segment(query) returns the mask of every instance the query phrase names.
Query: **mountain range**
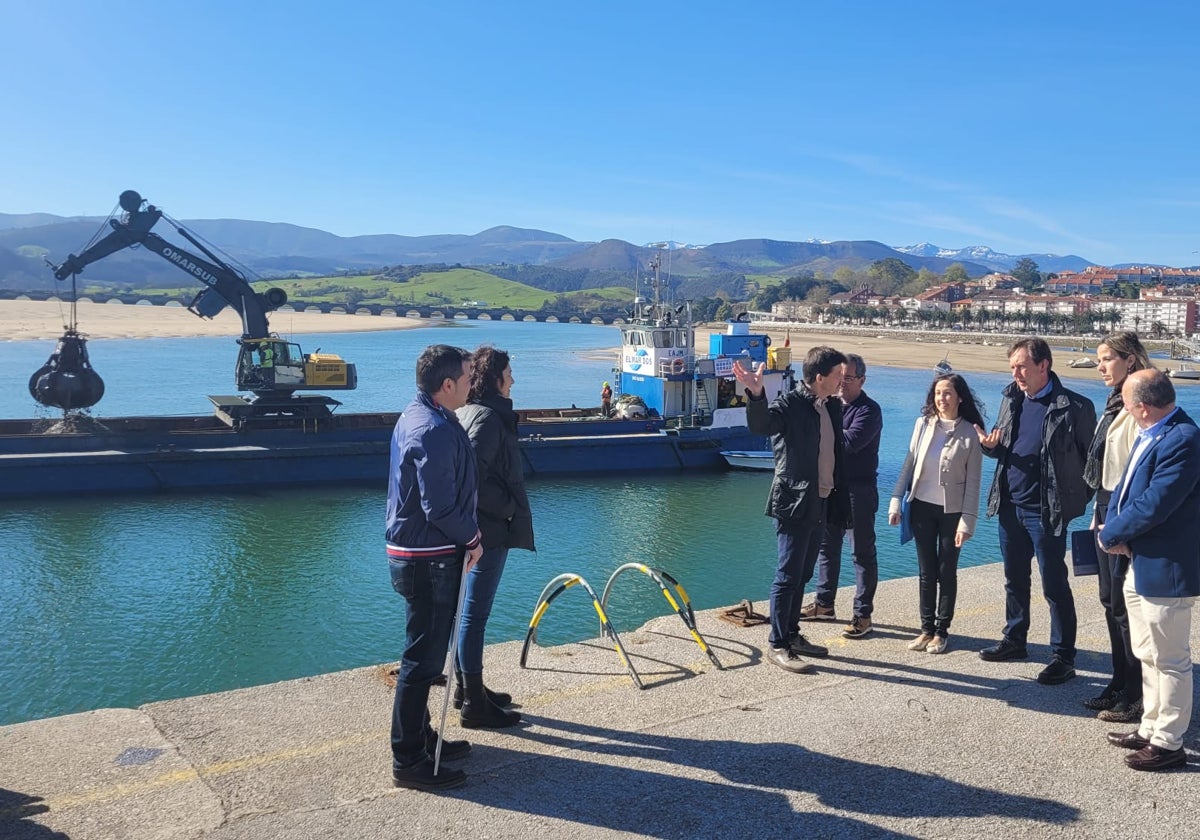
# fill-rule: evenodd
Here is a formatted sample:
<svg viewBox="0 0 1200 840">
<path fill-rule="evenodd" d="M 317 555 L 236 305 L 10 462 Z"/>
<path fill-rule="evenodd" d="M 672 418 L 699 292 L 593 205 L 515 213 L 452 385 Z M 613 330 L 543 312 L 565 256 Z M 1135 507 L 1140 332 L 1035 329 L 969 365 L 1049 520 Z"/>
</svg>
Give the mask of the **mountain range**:
<svg viewBox="0 0 1200 840">
<path fill-rule="evenodd" d="M 918 245 L 898 246 L 895 250 L 912 256 L 937 257 L 965 263 L 971 262 L 983 265 L 994 271 L 1003 272 L 1011 271 L 1021 259 L 1027 258 L 1036 263 L 1040 271 L 1047 272 L 1080 271 L 1095 263 L 1075 255 L 1062 256 L 1051 254 L 1031 254 L 1011 255 L 997 252 L 986 246 L 970 246 L 959 249 L 947 249 L 928 243 L 922 243 Z"/>
<path fill-rule="evenodd" d="M 644 269 L 657 253 L 671 277 L 692 278 L 753 274 L 794 275 L 804 271 L 831 273 L 842 265 L 861 270 L 882 259 L 897 258 L 914 267 L 941 273 L 956 261 L 973 276 L 1010 269 L 1023 256 L 1030 256 L 1044 272 L 1083 267 L 1090 263 L 1077 256 L 1032 255 L 1008 256 L 982 246 L 952 251 L 928 244 L 895 249 L 876 241 L 804 242 L 750 239 L 694 247 L 673 242 L 638 245 L 615 239 L 586 243 L 544 230 L 499 226 L 472 235 L 456 234 L 417 236 L 386 234 L 343 237 L 321 230 L 289 224 L 230 219 L 181 221 L 189 232 L 252 273 L 264 277 L 372 272 L 386 266 L 432 264 L 483 266 L 522 264 L 581 271 L 632 273 Z M 19 289 L 46 288 L 51 274 L 43 259 L 59 263 L 70 253 L 79 253 L 89 241 L 109 231 L 101 217 L 64 217 L 35 214 L 0 214 L 0 287 Z M 174 266 L 139 249 L 124 249 L 86 268 L 85 280 L 135 286 L 175 286 L 187 283 Z M 187 250 L 195 252 L 163 219 L 154 231 Z"/>
</svg>

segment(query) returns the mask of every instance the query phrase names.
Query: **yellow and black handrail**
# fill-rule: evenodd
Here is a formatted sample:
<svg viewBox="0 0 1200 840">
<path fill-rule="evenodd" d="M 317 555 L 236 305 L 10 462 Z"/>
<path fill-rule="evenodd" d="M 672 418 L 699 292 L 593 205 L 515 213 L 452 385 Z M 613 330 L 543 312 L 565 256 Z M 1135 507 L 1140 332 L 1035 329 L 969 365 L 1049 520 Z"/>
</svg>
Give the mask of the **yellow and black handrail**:
<svg viewBox="0 0 1200 840">
<path fill-rule="evenodd" d="M 617 577 L 626 571 L 634 570 L 641 572 L 656 582 L 671 607 L 683 622 L 700 648 L 719 671 L 724 669 L 717 657 L 698 630 L 693 609 L 687 594 L 682 585 L 668 573 L 660 569 L 655 569 L 641 563 L 632 562 L 623 565 L 614 571 L 607 583 L 600 601 L 600 607 L 606 611 L 609 597 Z M 678 602 L 672 594 L 668 584 L 673 588 L 678 596 Z M 601 632 L 606 632 L 603 624 Z"/>
<path fill-rule="evenodd" d="M 520 667 L 525 668 L 530 647 L 536 636 L 537 626 L 551 603 L 562 593 L 577 585 L 581 585 L 590 596 L 601 623 L 602 634 L 612 639 L 616 652 L 626 667 L 635 685 L 640 689 L 645 688 L 615 629 L 607 617 L 604 607 L 593 589 L 584 578 L 575 574 L 562 574 L 550 581 L 541 593 L 529 624 L 520 657 Z"/>
</svg>

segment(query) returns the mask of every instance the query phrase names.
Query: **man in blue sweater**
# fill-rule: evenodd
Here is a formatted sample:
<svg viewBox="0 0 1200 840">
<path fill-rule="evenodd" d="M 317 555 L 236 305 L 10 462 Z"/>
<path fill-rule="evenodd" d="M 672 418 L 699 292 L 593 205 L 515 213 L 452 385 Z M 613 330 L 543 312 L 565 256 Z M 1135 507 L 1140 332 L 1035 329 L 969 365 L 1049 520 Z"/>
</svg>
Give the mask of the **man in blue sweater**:
<svg viewBox="0 0 1200 840">
<path fill-rule="evenodd" d="M 406 601 L 406 641 L 396 685 L 391 730 L 394 786 L 433 791 L 462 785 L 466 777 L 462 770 L 441 768 L 435 776 L 432 757 L 438 738 L 431 726 L 428 705 L 430 686 L 444 669 L 462 576 L 482 555 L 481 536 L 476 522 L 476 460 L 468 437 L 454 411 L 466 404 L 469 393 L 469 351 L 445 345 L 427 346 L 418 359 L 416 369 L 418 392 L 397 423 L 392 437 L 387 510 L 386 544 L 392 586 Z M 443 741 L 441 759 L 451 761 L 465 757 L 471 749 L 468 741 Z"/>
<path fill-rule="evenodd" d="M 1093 492 L 1083 480 L 1083 469 L 1096 424 L 1095 407 L 1089 399 L 1065 388 L 1051 369 L 1052 357 L 1048 344 L 1039 337 L 1020 339 L 1009 348 L 1009 362 L 1014 382 L 1004 390 L 995 429 L 979 436 L 984 453 L 998 461 L 988 499 L 987 516 L 999 516 L 1000 549 L 1004 564 L 1007 620 L 1002 640 L 978 653 L 983 660 L 997 662 L 1027 658 L 1026 642 L 1030 623 L 1031 563 L 1036 556 L 1041 574 L 1043 594 L 1049 606 L 1051 661 L 1036 679 L 1046 685 L 1062 684 L 1075 676 L 1077 618 L 1065 562 L 1066 538 L 1070 521 L 1083 513 Z"/>
<path fill-rule="evenodd" d="M 871 633 L 873 602 L 878 582 L 875 520 L 879 505 L 877 479 L 880 440 L 883 424 L 881 406 L 864 392 L 866 365 L 861 355 L 846 354 L 840 396 L 843 405 L 842 425 L 845 444 L 846 474 L 853 519 L 851 548 L 856 577 L 856 586 L 852 619 L 841 635 L 847 638 L 862 638 Z M 840 574 L 842 551 L 846 529 L 837 523 L 827 521 L 817 561 L 818 573 L 814 600 L 801 609 L 801 619 L 835 619 L 834 601 Z"/>
</svg>

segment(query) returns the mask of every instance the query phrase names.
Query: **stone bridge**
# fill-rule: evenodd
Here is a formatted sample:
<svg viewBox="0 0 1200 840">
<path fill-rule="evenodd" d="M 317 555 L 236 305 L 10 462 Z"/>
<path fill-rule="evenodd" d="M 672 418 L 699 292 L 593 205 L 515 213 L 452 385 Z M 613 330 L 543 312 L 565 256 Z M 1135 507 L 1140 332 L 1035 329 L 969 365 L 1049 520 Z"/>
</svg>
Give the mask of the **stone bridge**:
<svg viewBox="0 0 1200 840">
<path fill-rule="evenodd" d="M 406 317 L 433 320 L 501 320 L 506 321 L 586 323 L 607 325 L 625 323 L 623 316 L 612 313 L 577 313 L 565 312 L 551 313 L 504 308 L 480 308 L 445 306 L 364 303 L 353 305 L 342 303 L 292 301 L 276 311 L 310 312 L 351 314 L 369 316 Z M 195 295 L 182 291 L 174 295 L 151 295 L 132 293 L 96 293 L 80 295 L 79 300 L 101 304 L 126 305 L 187 306 Z M 0 290 L 0 300 L 66 301 L 62 296 L 49 292 Z"/>
</svg>

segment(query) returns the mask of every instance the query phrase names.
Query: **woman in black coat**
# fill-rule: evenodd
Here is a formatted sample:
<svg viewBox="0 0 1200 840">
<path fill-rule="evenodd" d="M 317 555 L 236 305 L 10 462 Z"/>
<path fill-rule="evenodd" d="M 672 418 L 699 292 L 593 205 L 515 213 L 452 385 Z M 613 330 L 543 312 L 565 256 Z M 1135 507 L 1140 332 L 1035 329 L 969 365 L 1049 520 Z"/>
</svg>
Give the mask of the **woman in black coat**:
<svg viewBox="0 0 1200 840">
<path fill-rule="evenodd" d="M 457 410 L 457 416 L 470 438 L 477 459 L 478 473 L 477 521 L 482 535 L 483 555 L 468 574 L 459 633 L 456 669 L 459 680 L 454 704 L 461 709 L 462 725 L 467 728 L 502 728 L 518 723 L 521 715 L 503 708 L 513 703 L 510 695 L 486 690 L 483 681 L 483 655 L 485 628 L 510 548 L 535 550 L 532 519 L 524 482 L 522 462 L 518 441 L 518 423 L 510 395 L 513 379 L 508 353 L 485 345 L 473 353 L 470 378 L 471 388 L 468 404 Z"/>
</svg>

